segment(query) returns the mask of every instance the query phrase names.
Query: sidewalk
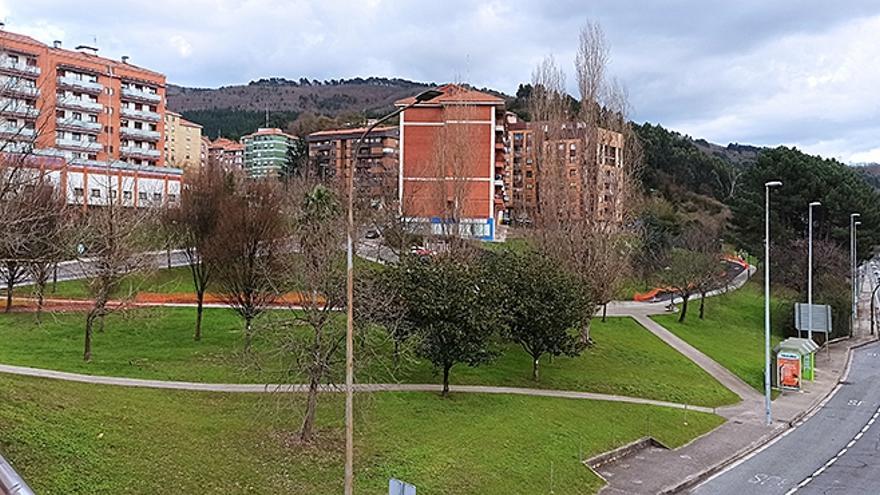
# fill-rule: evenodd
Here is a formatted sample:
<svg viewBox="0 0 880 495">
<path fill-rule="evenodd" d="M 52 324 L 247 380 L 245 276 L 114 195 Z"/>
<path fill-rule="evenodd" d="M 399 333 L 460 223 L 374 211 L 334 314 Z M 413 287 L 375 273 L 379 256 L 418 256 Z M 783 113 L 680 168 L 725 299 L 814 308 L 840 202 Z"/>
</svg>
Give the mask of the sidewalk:
<svg viewBox="0 0 880 495">
<path fill-rule="evenodd" d="M 816 380 L 806 384 L 803 391 L 782 393 L 772 404 L 773 426 L 764 425 L 763 395 L 726 370 L 717 372 L 719 365 L 646 316 L 654 310 L 649 308 L 624 309 L 621 313 L 634 317 L 637 321 L 706 370 L 743 399 L 741 403 L 716 411 L 728 420 L 724 425 L 680 448 L 673 450 L 652 447 L 599 467 L 598 472 L 607 482 L 602 494 L 641 494 L 674 493 L 689 489 L 729 464 L 746 455 L 807 418 L 836 388 L 846 370 L 851 348 L 875 340 L 869 334 L 868 308 L 870 293 L 861 288 L 860 303 L 864 307 L 853 338 L 830 345 L 829 351 L 821 350 L 816 361 Z"/>
</svg>

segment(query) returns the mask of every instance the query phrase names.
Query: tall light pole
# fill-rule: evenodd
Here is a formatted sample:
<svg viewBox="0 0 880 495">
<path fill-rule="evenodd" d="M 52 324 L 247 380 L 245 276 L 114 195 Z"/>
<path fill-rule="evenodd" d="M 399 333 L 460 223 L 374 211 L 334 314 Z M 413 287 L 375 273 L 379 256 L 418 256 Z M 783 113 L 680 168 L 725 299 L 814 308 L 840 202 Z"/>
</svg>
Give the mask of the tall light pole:
<svg viewBox="0 0 880 495">
<path fill-rule="evenodd" d="M 813 207 L 822 205 L 820 201 L 815 201 L 808 204 L 809 215 L 808 242 L 808 337 L 812 342 L 813 320 L 813 290 L 813 233 Z"/>
<path fill-rule="evenodd" d="M 856 283 L 855 279 L 856 275 L 856 244 L 855 240 L 856 218 L 860 217 L 860 213 L 852 213 L 850 216 L 850 242 L 851 296 L 851 308 L 850 331 L 850 336 L 853 335 L 856 317 Z"/>
<path fill-rule="evenodd" d="M 357 140 L 352 148 L 347 180 L 348 209 L 347 224 L 347 307 L 346 352 L 345 400 L 345 437 L 346 441 L 345 452 L 345 476 L 344 491 L 345 495 L 353 495 L 353 461 L 354 457 L 353 450 L 353 338 L 354 331 L 353 316 L 353 293 L 354 279 L 353 260 L 354 216 L 354 178 L 359 150 L 364 138 L 378 125 L 400 114 L 407 109 L 417 104 L 433 99 L 443 94 L 436 90 L 427 90 L 415 96 L 412 102 L 384 116 L 366 128 Z"/>
<path fill-rule="evenodd" d="M 770 181 L 765 183 L 765 249 L 764 256 L 765 270 L 764 274 L 765 288 L 765 372 L 764 380 L 765 396 L 765 409 L 766 423 L 769 427 L 772 423 L 771 402 L 771 373 L 770 346 L 770 189 L 782 186 L 782 181 Z"/>
</svg>

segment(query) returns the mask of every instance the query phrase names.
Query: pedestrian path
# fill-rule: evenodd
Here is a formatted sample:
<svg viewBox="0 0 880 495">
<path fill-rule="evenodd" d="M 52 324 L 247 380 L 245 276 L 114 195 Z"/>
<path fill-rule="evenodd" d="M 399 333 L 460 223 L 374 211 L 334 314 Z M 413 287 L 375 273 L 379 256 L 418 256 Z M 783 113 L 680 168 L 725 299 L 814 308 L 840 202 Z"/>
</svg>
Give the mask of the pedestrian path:
<svg viewBox="0 0 880 495">
<path fill-rule="evenodd" d="M 143 388 L 166 389 L 188 391 L 234 393 L 303 393 L 308 391 L 308 384 L 250 384 L 208 383 L 141 379 L 83 374 L 37 368 L 7 365 L 0 365 L 0 373 L 91 384 Z M 606 401 L 648 405 L 688 410 L 707 413 L 715 412 L 714 408 L 635 397 L 587 392 L 563 390 L 491 386 L 450 385 L 450 392 L 459 393 L 504 394 Z M 358 392 L 441 392 L 442 386 L 434 384 L 356 384 L 353 388 Z M 320 385 L 320 391 L 326 393 L 343 392 L 344 388 L 332 385 Z"/>
</svg>

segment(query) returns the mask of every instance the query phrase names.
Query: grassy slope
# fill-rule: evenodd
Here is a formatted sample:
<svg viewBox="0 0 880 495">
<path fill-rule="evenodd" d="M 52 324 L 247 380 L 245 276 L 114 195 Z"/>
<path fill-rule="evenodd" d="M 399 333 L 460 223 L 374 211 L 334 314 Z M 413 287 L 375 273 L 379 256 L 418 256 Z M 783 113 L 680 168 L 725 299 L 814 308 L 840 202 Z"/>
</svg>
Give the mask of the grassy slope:
<svg viewBox="0 0 880 495">
<path fill-rule="evenodd" d="M 176 293 L 185 293 L 193 291 L 193 286 L 190 269 L 185 266 L 168 269 L 160 269 L 141 276 L 133 276 L 123 284 L 119 292 L 126 294 L 131 292 Z M 70 280 L 58 282 L 54 292 L 52 290 L 51 280 L 47 287 L 46 297 L 53 298 L 85 299 L 89 297 L 86 280 Z M 29 296 L 32 291 L 32 287 L 21 287 L 14 292 L 18 295 Z"/>
<path fill-rule="evenodd" d="M 0 316 L 0 362 L 92 374 L 207 382 L 258 382 L 280 380 L 274 373 L 242 372 L 246 361 L 238 354 L 242 347 L 241 321 L 229 310 L 206 310 L 203 342 L 194 342 L 191 336 L 194 314 L 192 308 L 154 308 L 109 316 L 105 332 L 94 334 L 93 362 L 85 363 L 81 360 L 84 317 L 76 313 L 47 315 L 42 326 L 35 325 L 32 314 L 16 314 Z M 738 398 L 697 367 L 629 318 L 609 318 L 607 323 L 595 322 L 593 332 L 597 344 L 578 358 L 545 358 L 542 363 L 541 381 L 536 383 L 530 379 L 530 358 L 517 346 L 510 346 L 495 363 L 475 368 L 458 365 L 452 371 L 452 383 L 554 388 L 600 392 L 711 406 L 734 403 Z M 428 362 L 413 359 L 395 373 L 387 371 L 390 350 L 382 350 L 379 358 L 359 373 L 359 381 L 422 383 L 434 383 L 438 380 Z"/>
<path fill-rule="evenodd" d="M 677 322 L 678 315 L 672 314 L 653 317 L 656 321 L 695 347 L 721 364 L 758 390 L 763 390 L 764 343 L 763 300 L 763 293 L 757 282 L 750 282 L 740 289 L 721 296 L 706 299 L 706 316 L 704 320 L 698 320 L 698 303 L 690 305 L 689 313 L 684 323 Z M 770 337 L 773 346 L 783 338 L 781 332 L 774 332 Z"/>
<path fill-rule="evenodd" d="M 260 493 L 312 494 L 341 492 L 341 397 L 324 395 L 319 407 L 319 420 L 322 430 L 318 447 L 303 447 L 283 441 L 298 425 L 301 403 L 296 399 L 266 396 L 193 393 L 96 386 L 0 375 L 0 449 L 40 494 Z M 554 494 L 594 493 L 602 482 L 578 462 L 579 452 L 588 457 L 650 433 L 673 447 L 721 424 L 720 417 L 655 407 L 560 399 L 460 394 L 447 401 L 428 393 L 384 393 L 358 399 L 357 466 L 358 486 L 362 493 L 385 493 L 388 476 L 399 476 L 431 494 L 470 494 L 547 493 L 550 489 L 550 473 L 552 468 Z"/>
</svg>

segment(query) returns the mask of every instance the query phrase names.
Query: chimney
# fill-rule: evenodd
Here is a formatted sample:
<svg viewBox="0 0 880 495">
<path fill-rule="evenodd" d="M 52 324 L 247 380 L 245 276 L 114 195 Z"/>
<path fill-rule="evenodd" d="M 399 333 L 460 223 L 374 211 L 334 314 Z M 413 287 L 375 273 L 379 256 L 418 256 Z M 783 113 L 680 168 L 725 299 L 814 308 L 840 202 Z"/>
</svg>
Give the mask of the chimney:
<svg viewBox="0 0 880 495">
<path fill-rule="evenodd" d="M 124 56 L 122 56 L 121 59 L 122 63 L 127 64 L 130 57 L 126 55 Z"/>
<path fill-rule="evenodd" d="M 94 47 L 86 45 L 80 45 L 75 48 L 75 49 L 81 53 L 88 55 L 97 56 L 98 50 L 96 47 Z"/>
<path fill-rule="evenodd" d="M 60 49 L 62 46 L 62 41 L 60 40 L 54 40 L 53 43 L 53 47 L 57 49 Z"/>
</svg>

